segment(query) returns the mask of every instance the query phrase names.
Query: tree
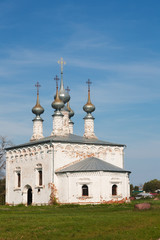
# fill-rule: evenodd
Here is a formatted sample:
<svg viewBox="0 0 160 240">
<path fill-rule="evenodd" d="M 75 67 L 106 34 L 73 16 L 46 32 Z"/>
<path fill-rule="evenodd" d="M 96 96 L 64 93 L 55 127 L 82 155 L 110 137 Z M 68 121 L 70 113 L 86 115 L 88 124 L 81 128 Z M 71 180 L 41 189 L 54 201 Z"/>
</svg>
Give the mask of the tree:
<svg viewBox="0 0 160 240">
<path fill-rule="evenodd" d="M 160 181 L 156 179 L 149 181 L 145 183 L 144 182 L 143 190 L 147 192 L 154 192 L 158 189 L 160 189 Z"/>
<path fill-rule="evenodd" d="M 134 191 L 139 191 L 139 187 L 137 186 L 135 186 L 134 189 Z"/>
<path fill-rule="evenodd" d="M 8 140 L 7 137 L 3 136 L 0 136 L 0 180 L 3 176 L 4 178 L 5 169 L 6 165 L 5 152 L 5 148 L 10 146 L 12 145 L 11 141 Z"/>
<path fill-rule="evenodd" d="M 132 194 L 133 188 L 134 190 L 133 184 L 130 184 L 130 195 L 132 195 Z"/>
<path fill-rule="evenodd" d="M 5 203 L 5 177 L 4 179 L 0 179 L 0 205 L 6 204 Z"/>
</svg>

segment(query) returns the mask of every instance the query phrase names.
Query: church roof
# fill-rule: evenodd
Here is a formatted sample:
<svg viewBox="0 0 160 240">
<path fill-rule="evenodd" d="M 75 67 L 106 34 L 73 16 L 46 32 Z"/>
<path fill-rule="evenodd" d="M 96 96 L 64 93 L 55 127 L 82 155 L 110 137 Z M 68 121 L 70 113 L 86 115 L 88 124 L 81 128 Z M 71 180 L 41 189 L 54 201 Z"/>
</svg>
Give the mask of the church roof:
<svg viewBox="0 0 160 240">
<path fill-rule="evenodd" d="M 96 171 L 113 172 L 119 172 L 123 173 L 127 172 L 129 173 L 131 172 L 124 169 L 118 167 L 109 163 L 94 157 L 90 157 L 80 161 L 80 162 L 73 164 L 58 171 L 56 173 L 76 172 L 92 172 Z"/>
<path fill-rule="evenodd" d="M 97 139 L 88 139 L 84 137 L 73 134 L 69 134 L 65 136 L 52 136 L 41 138 L 41 139 L 28 142 L 27 143 L 14 146 L 6 148 L 6 150 L 10 150 L 12 149 L 24 147 L 31 146 L 35 145 L 55 142 L 66 143 L 86 144 L 101 145 L 112 146 L 116 146 L 123 147 L 126 145 L 122 144 L 113 143 L 105 141 L 104 141 Z"/>
</svg>

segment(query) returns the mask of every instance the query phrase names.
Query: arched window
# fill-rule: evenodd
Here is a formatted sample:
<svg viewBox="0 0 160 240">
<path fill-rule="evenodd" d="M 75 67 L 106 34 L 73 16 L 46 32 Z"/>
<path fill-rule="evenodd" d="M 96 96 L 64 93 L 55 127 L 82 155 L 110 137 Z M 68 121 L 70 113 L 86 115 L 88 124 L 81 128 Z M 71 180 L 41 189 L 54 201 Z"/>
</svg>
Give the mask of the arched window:
<svg viewBox="0 0 160 240">
<path fill-rule="evenodd" d="M 15 184 L 15 188 L 20 188 L 21 186 L 21 168 L 20 167 L 16 167 L 15 172 L 15 181 L 16 179 Z"/>
<path fill-rule="evenodd" d="M 42 184 L 42 170 L 40 170 L 38 171 L 39 175 L 39 186 L 43 185 Z"/>
<path fill-rule="evenodd" d="M 43 182 L 43 172 L 42 165 L 43 164 L 39 163 L 37 164 L 35 170 L 36 168 L 36 186 L 39 187 L 37 186 L 42 186 Z"/>
<path fill-rule="evenodd" d="M 112 187 L 112 195 L 117 195 L 117 185 L 114 184 Z"/>
<path fill-rule="evenodd" d="M 87 185 L 83 185 L 82 188 L 82 196 L 88 196 L 89 194 L 88 190 L 88 186 Z"/>
<path fill-rule="evenodd" d="M 17 174 L 18 183 L 18 187 L 21 187 L 21 175 L 19 171 Z"/>
</svg>

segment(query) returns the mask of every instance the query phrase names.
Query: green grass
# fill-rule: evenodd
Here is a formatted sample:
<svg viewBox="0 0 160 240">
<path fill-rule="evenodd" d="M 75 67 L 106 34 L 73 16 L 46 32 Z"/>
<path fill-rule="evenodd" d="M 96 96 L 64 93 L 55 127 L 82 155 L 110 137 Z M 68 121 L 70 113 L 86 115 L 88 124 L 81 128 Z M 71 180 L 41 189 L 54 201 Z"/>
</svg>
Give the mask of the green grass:
<svg viewBox="0 0 160 240">
<path fill-rule="evenodd" d="M 20 206 L 13 207 L 5 206 L 0 206 L 0 240 L 5 239 L 19 239 L 43 239 L 68 240 L 73 239 L 86 240 L 112 240 L 116 239 L 121 240 L 139 240 L 156 239 L 160 238 L 160 201 L 149 200 L 152 205 L 151 210 L 141 211 L 134 210 L 134 205 L 136 202 L 128 204 L 100 205 L 92 206 L 94 205 L 80 206 L 69 205 L 57 206 L 28 206 L 30 207 Z"/>
</svg>

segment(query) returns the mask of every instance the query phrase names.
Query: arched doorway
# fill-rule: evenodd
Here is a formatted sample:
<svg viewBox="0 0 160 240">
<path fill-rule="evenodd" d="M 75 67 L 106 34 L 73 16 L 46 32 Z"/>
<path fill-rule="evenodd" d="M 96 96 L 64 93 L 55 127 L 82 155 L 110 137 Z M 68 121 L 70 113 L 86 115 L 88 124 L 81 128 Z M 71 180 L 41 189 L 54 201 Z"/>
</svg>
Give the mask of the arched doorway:
<svg viewBox="0 0 160 240">
<path fill-rule="evenodd" d="M 27 186 L 26 184 L 23 190 L 23 195 L 22 193 L 23 196 L 22 201 L 24 205 L 31 205 L 33 202 L 33 196 L 32 187 L 31 186 L 27 184 Z"/>
<path fill-rule="evenodd" d="M 27 205 L 31 205 L 32 203 L 32 188 L 29 188 L 27 192 Z"/>
</svg>

